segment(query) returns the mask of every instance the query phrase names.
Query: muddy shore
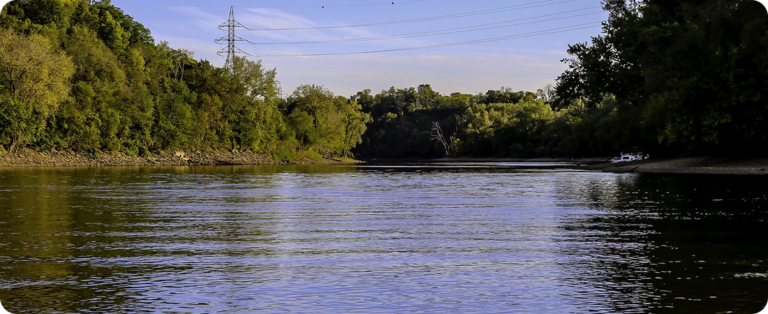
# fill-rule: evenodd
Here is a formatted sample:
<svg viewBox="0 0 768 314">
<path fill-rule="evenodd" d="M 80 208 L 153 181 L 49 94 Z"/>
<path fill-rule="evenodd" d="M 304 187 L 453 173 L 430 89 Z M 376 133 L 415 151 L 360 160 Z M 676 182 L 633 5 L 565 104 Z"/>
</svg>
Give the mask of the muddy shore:
<svg viewBox="0 0 768 314">
<path fill-rule="evenodd" d="M 69 151 L 44 153 L 27 149 L 14 153 L 0 153 L 0 167 L 91 167 L 114 166 L 186 166 L 209 165 L 269 165 L 292 164 L 317 164 L 340 163 L 353 163 L 353 160 L 324 159 L 320 160 L 309 159 L 286 161 L 279 161 L 268 155 L 252 152 L 228 151 L 187 152 L 183 151 L 165 152 L 144 157 L 132 156 L 123 153 L 101 154 L 94 156 Z"/>
</svg>

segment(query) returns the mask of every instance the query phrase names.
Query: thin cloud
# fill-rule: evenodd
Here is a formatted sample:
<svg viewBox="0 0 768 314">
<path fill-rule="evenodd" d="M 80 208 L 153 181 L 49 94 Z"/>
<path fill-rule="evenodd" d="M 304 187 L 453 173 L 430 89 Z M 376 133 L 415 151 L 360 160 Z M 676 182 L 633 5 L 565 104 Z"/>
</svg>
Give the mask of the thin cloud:
<svg viewBox="0 0 768 314">
<path fill-rule="evenodd" d="M 381 34 L 372 32 L 365 28 L 342 28 L 340 29 L 309 29 L 285 31 L 253 30 L 248 36 L 244 35 L 246 39 L 253 39 L 258 42 L 288 42 L 341 40 L 346 39 L 384 36 L 392 34 Z M 237 20 L 248 28 L 256 29 L 316 28 L 319 24 L 303 16 L 284 12 L 278 9 L 259 8 L 247 8 L 244 13 L 236 14 Z M 388 47 L 417 45 L 425 41 L 408 39 L 367 42 L 363 44 L 345 43 L 311 44 L 288 45 L 295 48 L 288 48 L 293 51 L 301 50 L 301 53 L 310 53 L 316 49 L 331 49 L 331 51 L 341 51 L 368 50 L 371 46 L 378 47 Z M 276 45 L 266 45 L 271 54 L 283 54 L 286 46 Z M 336 24 L 346 24 L 342 21 L 337 21 Z M 358 47 L 370 47 L 368 48 L 356 48 Z"/>
<path fill-rule="evenodd" d="M 171 7 L 170 10 L 179 13 L 188 17 L 195 18 L 194 23 L 199 26 L 203 28 L 208 29 L 215 28 L 223 22 L 227 20 L 227 18 L 222 16 L 209 13 L 199 8 L 191 6 L 179 6 L 175 7 Z"/>
<path fill-rule="evenodd" d="M 254 8 L 248 8 L 245 14 L 241 14 L 240 16 L 249 22 L 250 28 L 264 28 L 268 29 L 273 28 L 309 28 L 317 26 L 310 20 L 298 15 L 286 13 L 278 9 Z"/>
<path fill-rule="evenodd" d="M 251 29 L 270 28 L 312 27 L 314 23 L 308 19 L 301 16 L 285 13 L 280 10 L 276 9 L 249 8 L 243 13 L 236 14 L 237 21 Z M 267 39 L 274 41 L 290 41 L 311 39 L 314 40 L 328 40 L 327 36 L 321 32 L 314 30 L 304 30 L 300 31 L 283 32 L 275 31 L 250 31 L 248 35 L 258 40 Z"/>
</svg>

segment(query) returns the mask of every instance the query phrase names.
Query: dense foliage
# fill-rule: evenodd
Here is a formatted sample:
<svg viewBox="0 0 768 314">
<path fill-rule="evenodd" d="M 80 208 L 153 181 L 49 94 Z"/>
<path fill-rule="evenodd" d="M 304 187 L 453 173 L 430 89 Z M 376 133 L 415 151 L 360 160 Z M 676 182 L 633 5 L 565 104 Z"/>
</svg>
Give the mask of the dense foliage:
<svg viewBox="0 0 768 314">
<path fill-rule="evenodd" d="M 526 92 L 513 93 L 504 89 L 480 95 L 437 96 L 427 87 L 384 91 L 374 97 L 367 90 L 353 97 L 374 117 L 359 152 L 366 155 L 392 157 L 486 156 L 524 157 L 531 156 L 606 156 L 622 151 L 645 151 L 657 156 L 703 154 L 730 155 L 764 155 L 768 146 L 765 120 L 768 113 L 768 16 L 764 7 L 755 1 L 741 0 L 704 0 L 662 1 L 604 0 L 603 4 L 610 17 L 603 25 L 603 34 L 593 38 L 591 43 L 581 43 L 570 46 L 568 51 L 574 58 L 565 60 L 570 68 L 558 78 L 555 92 L 546 87 L 534 96 Z"/>
<path fill-rule="evenodd" d="M 217 68 L 207 61 L 195 60 L 191 51 L 171 48 L 166 42 L 155 44 L 150 31 L 107 1 L 63 0 L 18 0 L 6 5 L 0 17 L 0 147 L 13 151 L 24 146 L 44 150 L 72 150 L 96 154 L 100 152 L 123 152 L 133 155 L 145 155 L 165 150 L 208 150 L 213 149 L 250 150 L 268 153 L 281 159 L 290 159 L 299 154 L 320 157 L 349 155 L 351 148 L 359 142 L 368 118 L 356 103 L 320 90 L 321 100 L 312 98 L 317 87 L 302 87 L 288 100 L 280 98 L 275 70 L 264 69 L 260 63 L 236 57 L 229 67 Z"/>
<path fill-rule="evenodd" d="M 704 154 L 759 154 L 768 145 L 765 119 L 768 107 L 768 15 L 759 3 L 746 0 L 703 0 L 663 1 L 603 0 L 610 17 L 603 25 L 603 34 L 586 43 L 569 45 L 568 69 L 557 80 L 556 88 L 548 86 L 534 93 L 503 88 L 476 95 L 456 93 L 442 96 L 426 84 L 413 88 L 391 88 L 374 95 L 367 89 L 347 99 L 317 85 L 302 85 L 286 98 L 281 98 L 275 71 L 263 68 L 260 62 L 237 57 L 228 67 L 218 68 L 203 60 L 196 60 L 190 51 L 172 48 L 166 43 L 155 44 L 150 31 L 107 1 L 67 0 L 16 0 L 5 7 L 0 17 L 0 149 L 72 150 L 90 153 L 111 152 L 145 155 L 165 150 L 249 150 L 268 153 L 281 160 L 304 156 L 317 157 L 354 156 L 373 158 L 427 158 L 451 156 L 486 157 L 572 157 L 613 155 L 621 151 L 643 151 L 658 155 Z"/>
<path fill-rule="evenodd" d="M 549 86 L 534 93 L 503 88 L 476 95 L 454 93 L 447 96 L 434 92 L 429 85 L 422 85 L 417 88 L 390 89 L 372 96 L 369 90 L 359 92 L 351 98 L 362 106 L 364 111 L 372 115 L 372 120 L 360 146 L 356 150 L 359 155 L 367 157 L 401 158 L 476 157 L 558 157 L 609 156 L 623 149 L 630 140 L 625 137 L 625 118 L 617 116 L 617 102 L 613 96 L 605 97 L 599 106 L 590 109 L 579 102 L 558 110 L 553 110 L 551 102 L 556 99 Z"/>
<path fill-rule="evenodd" d="M 764 7 L 756 1 L 734 0 L 631 1 L 627 0 L 604 0 L 604 8 L 611 14 L 603 26 L 604 35 L 593 38 L 591 45 L 584 43 L 570 46 L 569 53 L 576 58 L 569 61 L 570 69 L 558 78 L 556 106 L 563 108 L 580 101 L 590 108 L 600 107 L 606 95 L 616 96 L 616 118 L 623 120 L 625 133 L 619 136 L 625 146 L 633 145 L 664 154 L 763 154 L 768 140 L 765 117 L 768 112 L 768 16 Z"/>
</svg>

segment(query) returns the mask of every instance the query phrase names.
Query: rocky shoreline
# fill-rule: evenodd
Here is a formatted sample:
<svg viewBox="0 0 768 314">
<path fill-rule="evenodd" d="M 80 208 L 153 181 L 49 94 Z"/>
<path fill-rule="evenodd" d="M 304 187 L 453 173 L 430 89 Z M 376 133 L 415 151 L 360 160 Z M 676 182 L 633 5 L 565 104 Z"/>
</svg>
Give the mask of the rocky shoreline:
<svg viewBox="0 0 768 314">
<path fill-rule="evenodd" d="M 0 153 L 0 167 L 92 167 L 115 166 L 187 166 L 210 165 L 263 165 L 351 163 L 355 160 L 324 159 L 320 160 L 312 159 L 304 159 L 288 161 L 277 161 L 270 155 L 245 151 L 195 151 L 191 152 L 185 151 L 164 152 L 144 157 L 132 156 L 122 153 L 101 154 L 94 156 L 76 152 L 68 151 L 44 153 L 29 149 L 25 149 L 15 153 Z"/>
</svg>

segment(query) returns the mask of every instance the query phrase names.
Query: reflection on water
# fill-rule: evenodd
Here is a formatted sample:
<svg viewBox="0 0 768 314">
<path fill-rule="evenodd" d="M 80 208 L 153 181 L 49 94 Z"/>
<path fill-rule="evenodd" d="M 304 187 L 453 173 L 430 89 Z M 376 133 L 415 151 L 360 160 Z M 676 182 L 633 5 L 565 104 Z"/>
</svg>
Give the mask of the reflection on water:
<svg viewBox="0 0 768 314">
<path fill-rule="evenodd" d="M 756 313 L 768 299 L 768 184 L 763 177 L 611 174 L 575 171 L 544 164 L 471 163 L 352 166 L 219 167 L 60 169 L 0 169 L 0 300 L 11 313 L 142 312 L 245 313 L 263 309 L 269 312 L 489 312 Z"/>
</svg>

